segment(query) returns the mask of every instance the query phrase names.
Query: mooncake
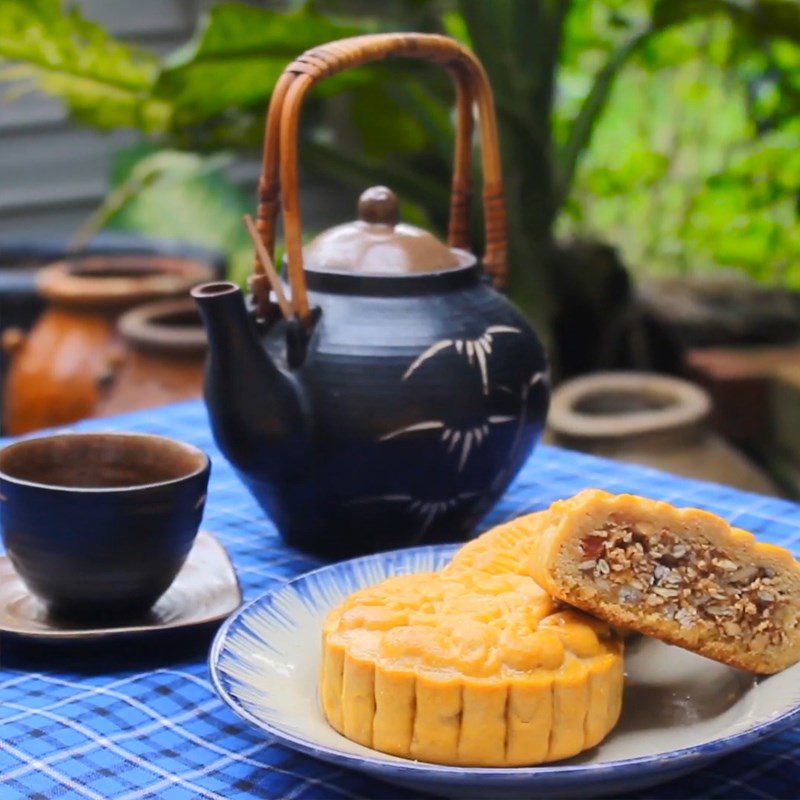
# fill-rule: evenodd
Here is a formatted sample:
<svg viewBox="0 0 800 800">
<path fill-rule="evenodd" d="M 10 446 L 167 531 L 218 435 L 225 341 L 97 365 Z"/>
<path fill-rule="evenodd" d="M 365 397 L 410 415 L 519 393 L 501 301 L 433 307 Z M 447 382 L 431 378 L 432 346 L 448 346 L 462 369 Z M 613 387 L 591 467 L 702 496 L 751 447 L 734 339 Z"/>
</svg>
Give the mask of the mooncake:
<svg viewBox="0 0 800 800">
<path fill-rule="evenodd" d="M 466 571 L 462 574 L 429 573 L 397 576 L 356 592 L 330 612 L 324 625 L 320 693 L 324 714 L 332 727 L 350 739 L 383 752 L 427 762 L 466 766 L 507 766 L 536 764 L 572 756 L 599 743 L 616 723 L 620 712 L 623 680 L 622 643 L 607 624 L 554 602 L 528 575 Z"/>
<path fill-rule="evenodd" d="M 548 512 L 544 511 L 521 516 L 491 529 L 461 547 L 443 571 L 447 575 L 456 575 L 472 572 L 484 574 L 529 574 L 529 564 L 541 526 L 547 521 Z"/>
<path fill-rule="evenodd" d="M 586 490 L 569 500 L 554 503 L 537 532 L 529 566 L 530 573 L 550 595 L 610 622 L 676 644 L 727 664 L 765 675 L 780 671 L 800 659 L 800 565 L 785 548 L 757 542 L 751 533 L 730 526 L 724 519 L 703 510 L 691 508 L 678 509 L 666 503 L 631 495 L 613 495 L 597 490 Z"/>
</svg>

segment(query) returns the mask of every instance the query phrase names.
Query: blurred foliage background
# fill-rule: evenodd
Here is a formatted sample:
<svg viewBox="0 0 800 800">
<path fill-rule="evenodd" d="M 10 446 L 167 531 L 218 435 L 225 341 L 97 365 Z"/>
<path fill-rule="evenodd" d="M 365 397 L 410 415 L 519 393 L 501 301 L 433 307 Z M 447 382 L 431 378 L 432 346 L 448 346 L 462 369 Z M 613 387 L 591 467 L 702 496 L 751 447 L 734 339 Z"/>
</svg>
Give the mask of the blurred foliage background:
<svg viewBox="0 0 800 800">
<path fill-rule="evenodd" d="M 471 45 L 484 63 L 494 86 L 500 123 L 509 211 L 512 293 L 547 330 L 578 293 L 603 311 L 616 291 L 615 272 L 620 260 L 634 276 L 691 275 L 721 268 L 737 269 L 762 282 L 800 289 L 800 5 L 797 0 L 387 0 L 317 0 L 274 8 L 220 2 L 200 21 L 194 39 L 166 58 L 124 44 L 59 0 L 0 0 L 0 80 L 7 84 L 6 101 L 33 89 L 60 96 L 80 122 L 104 129 L 132 127 L 142 131 L 142 146 L 120 154 L 110 195 L 78 236 L 83 239 L 106 226 L 186 239 L 223 248 L 231 257 L 235 277 L 244 278 L 251 257 L 240 215 L 255 204 L 226 178 L 227 154 L 259 150 L 268 95 L 285 64 L 308 47 L 339 37 L 383 30 L 424 30 L 448 33 Z M 324 81 L 304 115 L 301 169 L 361 188 L 379 182 L 391 185 L 402 197 L 406 219 L 445 230 L 452 145 L 452 91 L 447 75 L 424 65 L 395 59 Z M 609 268 L 587 257 L 563 258 L 564 249 L 575 238 L 612 244 L 619 256 Z"/>
</svg>

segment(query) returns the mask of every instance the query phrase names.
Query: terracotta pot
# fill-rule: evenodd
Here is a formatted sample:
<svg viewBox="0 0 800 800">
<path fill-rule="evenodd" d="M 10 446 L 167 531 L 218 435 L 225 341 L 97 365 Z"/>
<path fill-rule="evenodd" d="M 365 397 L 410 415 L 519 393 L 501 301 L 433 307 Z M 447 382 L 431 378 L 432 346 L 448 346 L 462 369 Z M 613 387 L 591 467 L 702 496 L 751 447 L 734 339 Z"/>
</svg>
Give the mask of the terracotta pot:
<svg viewBox="0 0 800 800">
<path fill-rule="evenodd" d="M 120 353 L 117 318 L 134 304 L 186 294 L 191 287 L 214 276 L 212 268 L 196 260 L 158 256 L 117 256 L 105 255 L 60 262 L 41 270 L 37 277 L 37 289 L 49 306 L 27 336 L 7 335 L 4 342 L 12 357 L 5 388 L 4 407 L 4 432 L 14 435 L 44 427 L 66 424 L 95 414 L 111 371 L 119 363 Z"/>
<path fill-rule="evenodd" d="M 709 423 L 712 402 L 706 392 L 690 382 L 649 373 L 608 372 L 590 375 L 565 382 L 554 392 L 548 422 L 549 439 L 559 445 L 586 452 L 654 467 L 689 477 L 717 482 L 760 493 L 776 494 L 775 485 L 737 450 L 713 432 Z"/>
<path fill-rule="evenodd" d="M 37 237 L 31 239 L 0 235 L 0 340 L 5 340 L 10 350 L 19 345 L 25 333 L 31 329 L 39 315 L 44 311 L 45 302 L 36 290 L 36 275 L 42 267 L 70 257 L 69 244 L 65 237 Z M 215 275 L 222 279 L 227 272 L 227 261 L 222 253 L 186 243 L 152 239 L 137 234 L 107 231 L 100 234 L 81 251 L 81 257 L 108 255 L 176 256 L 206 263 L 212 267 Z M 9 364 L 4 348 L 0 346 L 0 432 L 2 432 L 2 389 Z"/>
<path fill-rule="evenodd" d="M 106 416 L 160 405 L 201 396 L 207 340 L 200 316 L 191 297 L 174 300 L 159 301 L 135 307 L 120 317 L 117 328 L 121 338 L 120 346 L 111 361 L 107 375 L 103 376 L 101 396 L 92 416 Z"/>
</svg>

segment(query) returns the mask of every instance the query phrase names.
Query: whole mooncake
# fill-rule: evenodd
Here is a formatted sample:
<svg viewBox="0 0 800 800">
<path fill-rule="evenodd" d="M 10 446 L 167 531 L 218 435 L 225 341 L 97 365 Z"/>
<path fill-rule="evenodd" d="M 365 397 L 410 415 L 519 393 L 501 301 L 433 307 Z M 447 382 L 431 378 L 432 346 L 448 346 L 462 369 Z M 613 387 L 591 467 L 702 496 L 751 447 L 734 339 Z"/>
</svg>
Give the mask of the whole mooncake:
<svg viewBox="0 0 800 800">
<path fill-rule="evenodd" d="M 623 681 L 622 643 L 607 624 L 557 604 L 528 576 L 509 573 L 490 574 L 466 570 L 458 574 L 432 573 L 397 576 L 356 592 L 330 612 L 323 629 L 323 652 L 320 691 L 324 713 L 332 727 L 355 742 L 398 756 L 442 764 L 470 766 L 504 766 L 529 765 L 572 756 L 599 743 L 614 726 L 620 713 Z"/>
<path fill-rule="evenodd" d="M 542 511 L 521 516 L 493 528 L 462 546 L 443 570 L 443 574 L 454 576 L 470 572 L 486 574 L 520 574 L 530 576 L 530 559 L 537 546 L 539 533 L 548 520 L 548 511 Z"/>
<path fill-rule="evenodd" d="M 666 503 L 631 495 L 614 495 L 598 490 L 585 490 L 571 499 L 554 503 L 533 532 L 529 572 L 552 596 L 616 624 L 675 644 L 728 664 L 758 673 L 774 673 L 800 660 L 800 565 L 785 548 L 757 542 L 751 533 L 730 526 L 724 519 L 703 510 L 691 508 L 678 509 Z"/>
</svg>

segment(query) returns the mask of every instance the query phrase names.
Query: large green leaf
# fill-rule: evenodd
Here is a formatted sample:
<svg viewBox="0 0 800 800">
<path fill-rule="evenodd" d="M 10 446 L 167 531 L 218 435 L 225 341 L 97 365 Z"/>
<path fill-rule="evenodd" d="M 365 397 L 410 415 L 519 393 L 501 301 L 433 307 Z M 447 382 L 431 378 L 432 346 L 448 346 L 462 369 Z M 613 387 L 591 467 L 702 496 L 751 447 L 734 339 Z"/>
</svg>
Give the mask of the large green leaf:
<svg viewBox="0 0 800 800">
<path fill-rule="evenodd" d="M 285 13 L 252 7 L 241 3 L 227 3 L 214 6 L 200 24 L 193 40 L 169 58 L 156 83 L 155 94 L 174 104 L 176 108 L 176 124 L 194 123 L 232 109 L 263 107 L 284 67 L 304 50 L 327 41 L 368 32 L 375 28 L 368 20 L 359 25 L 340 22 L 321 16 L 306 8 L 289 13 Z M 345 76 L 323 83 L 324 91 L 335 91 L 364 79 L 364 73 L 348 72 Z"/>
<path fill-rule="evenodd" d="M 244 213 L 252 211 L 251 203 L 242 191 L 227 177 L 226 169 L 231 159 L 223 154 L 204 156 L 171 150 L 161 150 L 145 145 L 122 151 L 117 157 L 112 176 L 112 188 L 101 205 L 84 224 L 72 244 L 78 248 L 100 230 L 106 228 L 139 232 L 150 236 L 202 244 L 220 250 L 229 257 L 232 278 L 241 280 L 245 277 L 252 250 L 242 219 Z"/>
<path fill-rule="evenodd" d="M 141 181 L 143 187 L 114 214 L 110 221 L 110 227 L 144 232 L 155 236 L 192 241 L 230 251 L 248 241 L 241 215 L 253 209 L 244 194 L 225 174 L 226 159 L 217 156 L 209 158 L 175 151 L 166 150 L 147 154 L 131 163 L 128 172 L 121 175 L 120 186 L 132 178 Z M 142 180 L 147 174 L 153 177 Z"/>
<path fill-rule="evenodd" d="M 0 68 L 0 81 L 10 82 L 11 97 L 34 88 L 62 97 L 77 117 L 101 128 L 137 127 L 150 131 L 163 129 L 171 113 L 169 105 L 151 97 L 150 92 L 157 75 L 159 64 L 155 55 L 119 42 L 97 25 L 83 18 L 75 8 L 64 14 L 59 0 L 0 0 L 0 61 L 13 63 Z"/>
</svg>

